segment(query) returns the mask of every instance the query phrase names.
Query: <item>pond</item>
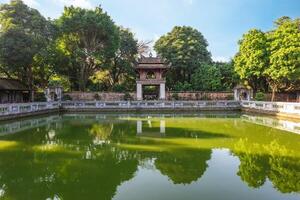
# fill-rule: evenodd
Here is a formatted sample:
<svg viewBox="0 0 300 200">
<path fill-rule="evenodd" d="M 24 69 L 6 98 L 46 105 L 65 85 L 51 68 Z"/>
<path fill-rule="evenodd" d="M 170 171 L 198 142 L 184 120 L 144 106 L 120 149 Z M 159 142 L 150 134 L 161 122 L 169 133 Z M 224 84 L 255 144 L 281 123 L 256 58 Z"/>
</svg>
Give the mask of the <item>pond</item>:
<svg viewBox="0 0 300 200">
<path fill-rule="evenodd" d="M 300 123 L 291 121 L 279 120 L 267 117 L 245 115 L 238 113 L 205 113 L 201 114 L 131 114 L 70 114 L 46 116 L 7 122 L 0 124 L 0 199 L 80 199 L 151 200 L 155 199 L 170 200 L 211 199 L 233 200 L 268 199 L 277 200 L 300 199 Z"/>
</svg>

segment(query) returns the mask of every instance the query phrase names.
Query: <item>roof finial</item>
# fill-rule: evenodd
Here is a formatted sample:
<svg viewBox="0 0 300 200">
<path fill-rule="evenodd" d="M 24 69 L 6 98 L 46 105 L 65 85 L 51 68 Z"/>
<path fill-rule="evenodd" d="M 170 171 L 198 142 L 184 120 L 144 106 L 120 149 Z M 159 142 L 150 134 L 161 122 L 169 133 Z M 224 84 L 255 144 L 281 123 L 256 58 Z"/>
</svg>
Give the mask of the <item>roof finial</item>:
<svg viewBox="0 0 300 200">
<path fill-rule="evenodd" d="M 149 57 L 152 58 L 152 52 L 150 52 Z"/>
</svg>

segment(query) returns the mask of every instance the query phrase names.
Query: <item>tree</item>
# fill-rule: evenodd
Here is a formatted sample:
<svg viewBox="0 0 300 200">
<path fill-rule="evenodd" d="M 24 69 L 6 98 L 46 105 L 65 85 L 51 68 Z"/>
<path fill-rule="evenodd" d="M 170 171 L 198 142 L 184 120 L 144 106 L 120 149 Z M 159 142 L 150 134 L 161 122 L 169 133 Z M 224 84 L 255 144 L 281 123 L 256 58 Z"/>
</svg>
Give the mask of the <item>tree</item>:
<svg viewBox="0 0 300 200">
<path fill-rule="evenodd" d="M 268 81 L 272 89 L 272 101 L 274 100 L 275 94 L 281 85 L 286 86 L 285 82 L 295 82 L 300 80 L 300 23 L 300 19 L 292 20 L 287 17 L 282 17 L 275 22 L 277 28 L 273 31 L 268 34 L 270 42 L 270 65 L 265 71 L 266 76 L 268 76 Z"/>
<path fill-rule="evenodd" d="M 135 81 L 135 75 L 134 66 L 137 54 L 138 54 L 138 49 L 137 42 L 134 38 L 133 33 L 132 33 L 127 29 L 120 28 L 119 32 L 120 34 L 120 45 L 111 62 L 111 66 L 109 68 L 109 73 L 111 81 L 111 86 L 121 85 L 126 83 L 127 85 L 129 82 L 134 83 Z"/>
<path fill-rule="evenodd" d="M 25 83 L 27 83 L 30 89 L 33 89 L 34 79 L 34 58 L 42 49 L 46 47 L 51 40 L 54 33 L 54 29 L 53 24 L 42 16 L 37 10 L 30 8 L 20 0 L 13 0 L 8 4 L 2 4 L 0 7 L 0 22 L 1 26 L 0 35 L 0 71 L 10 77 L 16 77 Z"/>
<path fill-rule="evenodd" d="M 221 80 L 221 72 L 219 67 L 215 64 L 206 64 L 198 68 L 192 76 L 192 80 L 193 86 L 194 89 L 200 91 L 219 91 L 223 89 L 222 87 Z"/>
<path fill-rule="evenodd" d="M 265 83 L 264 70 L 268 67 L 269 59 L 268 45 L 268 41 L 267 37 L 265 33 L 257 29 L 253 29 L 247 32 L 249 33 L 244 34 L 242 39 L 239 42 L 239 51 L 234 58 L 234 63 L 235 71 L 237 72 L 241 79 L 247 80 L 248 82 L 255 92 L 262 87 L 265 88 Z"/>
<path fill-rule="evenodd" d="M 82 92 L 86 90 L 87 83 L 91 75 L 93 75 L 96 71 L 100 69 L 107 60 L 113 57 L 119 45 L 119 37 L 118 30 L 114 23 L 111 19 L 100 7 L 96 7 L 95 10 L 91 10 L 72 7 L 66 7 L 62 16 L 56 21 L 61 31 L 59 38 L 60 47 L 67 57 L 72 58 L 70 68 L 75 69 L 79 88 Z"/>
<path fill-rule="evenodd" d="M 219 68 L 221 75 L 221 80 L 222 90 L 231 91 L 239 82 L 239 77 L 237 73 L 235 72 L 234 68 L 233 61 L 229 61 L 231 62 L 216 62 L 215 65 Z"/>
<path fill-rule="evenodd" d="M 163 36 L 156 42 L 154 47 L 158 54 L 168 62 L 171 66 L 171 70 L 168 72 L 167 77 L 168 84 L 172 87 L 174 85 L 178 82 L 185 82 L 191 83 L 191 77 L 196 68 L 197 68 L 203 63 L 211 62 L 211 55 L 207 48 L 208 44 L 206 40 L 202 34 L 197 30 L 191 27 L 183 26 L 184 27 L 175 26 L 172 31 Z"/>
</svg>

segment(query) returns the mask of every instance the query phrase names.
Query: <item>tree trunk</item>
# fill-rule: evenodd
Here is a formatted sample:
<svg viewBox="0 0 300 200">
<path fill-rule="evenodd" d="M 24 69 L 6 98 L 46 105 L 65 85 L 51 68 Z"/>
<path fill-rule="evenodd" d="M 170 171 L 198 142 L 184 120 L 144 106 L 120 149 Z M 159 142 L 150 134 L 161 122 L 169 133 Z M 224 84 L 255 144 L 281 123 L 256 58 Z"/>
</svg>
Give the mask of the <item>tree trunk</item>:
<svg viewBox="0 0 300 200">
<path fill-rule="evenodd" d="M 33 81 L 32 67 L 30 66 L 28 66 L 27 71 L 27 81 L 30 92 L 30 102 L 33 102 L 34 100 Z"/>
<path fill-rule="evenodd" d="M 272 96 L 271 101 L 273 102 L 275 99 L 277 88 L 276 86 L 272 86 Z"/>
</svg>

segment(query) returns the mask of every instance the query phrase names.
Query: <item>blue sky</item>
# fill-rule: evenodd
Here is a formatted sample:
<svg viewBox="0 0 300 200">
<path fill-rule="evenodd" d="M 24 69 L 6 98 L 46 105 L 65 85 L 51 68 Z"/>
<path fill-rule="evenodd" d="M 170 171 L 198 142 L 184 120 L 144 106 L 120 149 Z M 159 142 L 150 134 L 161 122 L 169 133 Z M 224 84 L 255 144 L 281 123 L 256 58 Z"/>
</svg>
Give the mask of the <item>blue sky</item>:
<svg viewBox="0 0 300 200">
<path fill-rule="evenodd" d="M 87 8 L 92 8 L 98 5 L 102 5 L 103 9 L 108 13 L 117 24 L 131 29 L 136 35 L 138 39 L 154 41 L 177 25 L 189 25 L 199 30 L 208 41 L 210 50 L 214 60 L 228 60 L 233 57 L 237 50 L 237 43 L 244 33 L 252 28 L 257 28 L 263 30 L 270 30 L 273 26 L 273 21 L 282 16 L 289 16 L 293 18 L 300 17 L 300 0 L 24 0 L 24 2 L 30 6 L 38 9 L 44 16 L 54 18 L 59 17 L 63 10 L 64 6 L 72 5 Z M 0 3 L 5 3 L 10 0 L 0 0 Z"/>
</svg>

